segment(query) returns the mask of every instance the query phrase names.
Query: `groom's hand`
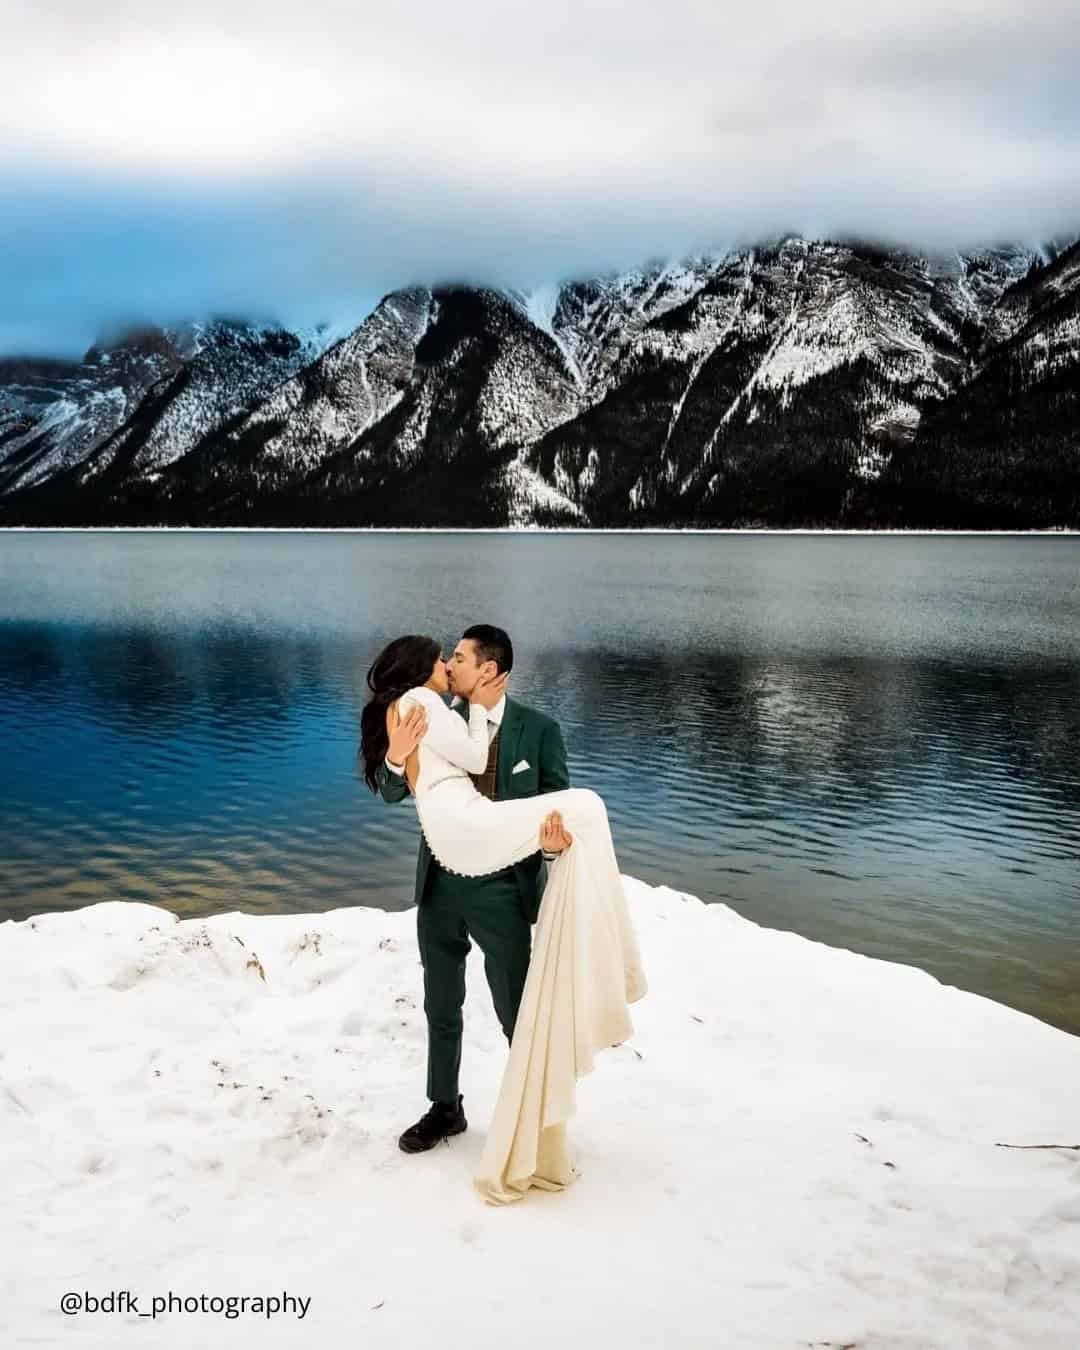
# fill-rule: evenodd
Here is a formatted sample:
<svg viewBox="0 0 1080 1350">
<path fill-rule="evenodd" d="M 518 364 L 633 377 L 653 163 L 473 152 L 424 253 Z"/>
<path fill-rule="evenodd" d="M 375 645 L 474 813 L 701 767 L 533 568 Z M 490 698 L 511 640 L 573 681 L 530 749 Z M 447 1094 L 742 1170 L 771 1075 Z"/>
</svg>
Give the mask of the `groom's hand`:
<svg viewBox="0 0 1080 1350">
<path fill-rule="evenodd" d="M 420 742 L 428 729 L 426 709 L 415 703 L 404 718 L 400 720 L 389 736 L 389 740 L 386 761 L 399 767 L 403 766 Z"/>
<path fill-rule="evenodd" d="M 563 825 L 561 814 L 557 811 L 551 811 L 542 824 L 539 837 L 541 849 L 547 854 L 559 854 L 572 844 L 573 838 Z"/>
</svg>

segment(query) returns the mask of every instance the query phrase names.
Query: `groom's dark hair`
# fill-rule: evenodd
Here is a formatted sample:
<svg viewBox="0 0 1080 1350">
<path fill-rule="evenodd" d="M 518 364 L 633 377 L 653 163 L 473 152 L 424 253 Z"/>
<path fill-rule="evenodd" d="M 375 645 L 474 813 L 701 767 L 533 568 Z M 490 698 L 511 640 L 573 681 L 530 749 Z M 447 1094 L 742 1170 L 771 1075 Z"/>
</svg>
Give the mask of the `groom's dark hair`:
<svg viewBox="0 0 1080 1350">
<path fill-rule="evenodd" d="M 513 649 L 510 637 L 506 631 L 496 626 L 485 624 L 479 624 L 470 627 L 462 634 L 462 638 L 473 641 L 475 647 L 478 665 L 490 659 L 496 663 L 497 670 L 500 674 L 511 671 L 513 663 Z"/>
</svg>

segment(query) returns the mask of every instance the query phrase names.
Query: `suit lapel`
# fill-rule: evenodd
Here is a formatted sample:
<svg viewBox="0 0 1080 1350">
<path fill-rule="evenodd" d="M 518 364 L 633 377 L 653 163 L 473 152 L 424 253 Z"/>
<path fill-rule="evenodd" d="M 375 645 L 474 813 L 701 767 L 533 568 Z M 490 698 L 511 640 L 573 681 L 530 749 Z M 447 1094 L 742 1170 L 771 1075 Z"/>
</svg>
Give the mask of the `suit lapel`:
<svg viewBox="0 0 1080 1350">
<path fill-rule="evenodd" d="M 496 769 L 496 794 L 502 799 L 509 795 L 512 777 L 512 769 L 518 758 L 518 750 L 527 719 L 524 710 L 507 696 L 499 737 L 499 746 Z M 467 723 L 469 705 L 467 701 L 460 701 L 452 705 Z"/>
<path fill-rule="evenodd" d="M 507 696 L 500 732 L 499 747 L 496 774 L 496 789 L 499 797 L 503 798 L 509 795 L 513 765 L 517 762 L 517 752 L 526 719 L 520 707 Z"/>
</svg>

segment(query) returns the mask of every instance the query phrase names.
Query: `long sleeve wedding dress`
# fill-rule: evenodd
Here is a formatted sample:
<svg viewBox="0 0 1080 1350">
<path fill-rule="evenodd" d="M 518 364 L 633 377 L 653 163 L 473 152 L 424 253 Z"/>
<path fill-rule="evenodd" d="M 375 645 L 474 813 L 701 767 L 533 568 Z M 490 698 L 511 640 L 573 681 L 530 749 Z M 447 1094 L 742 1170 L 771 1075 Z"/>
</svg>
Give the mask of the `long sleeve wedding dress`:
<svg viewBox="0 0 1080 1350">
<path fill-rule="evenodd" d="M 482 772 L 489 756 L 486 711 L 471 703 L 468 724 L 431 689 L 420 687 L 408 691 L 397 704 L 402 715 L 411 701 L 422 705 L 428 713 L 428 730 L 418 748 L 418 770 L 413 787 L 420 824 L 432 854 L 445 869 L 469 877 L 502 870 L 538 852 L 540 825 L 551 811 L 558 810 L 574 842 L 552 862 L 535 927 L 531 958 L 502 1083 L 474 1184 L 490 1204 L 519 1200 L 531 1186 L 559 1191 L 577 1177 L 566 1150 L 565 1121 L 575 1112 L 575 1081 L 592 1070 L 596 1051 L 625 1042 L 634 1032 L 627 1005 L 642 998 L 648 987 L 618 868 L 604 801 L 590 789 L 569 789 L 522 799 L 493 801 L 478 791 L 468 774 Z"/>
</svg>

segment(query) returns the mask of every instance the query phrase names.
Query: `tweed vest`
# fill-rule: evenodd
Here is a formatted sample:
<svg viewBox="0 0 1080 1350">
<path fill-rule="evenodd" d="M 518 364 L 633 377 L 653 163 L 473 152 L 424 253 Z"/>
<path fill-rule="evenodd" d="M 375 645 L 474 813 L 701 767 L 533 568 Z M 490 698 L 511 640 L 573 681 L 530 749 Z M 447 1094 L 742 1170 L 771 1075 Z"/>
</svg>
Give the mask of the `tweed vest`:
<svg viewBox="0 0 1080 1350">
<path fill-rule="evenodd" d="M 469 775 L 481 794 L 493 800 L 495 799 L 498 747 L 501 727 L 491 739 L 486 767 L 482 774 Z"/>
</svg>

